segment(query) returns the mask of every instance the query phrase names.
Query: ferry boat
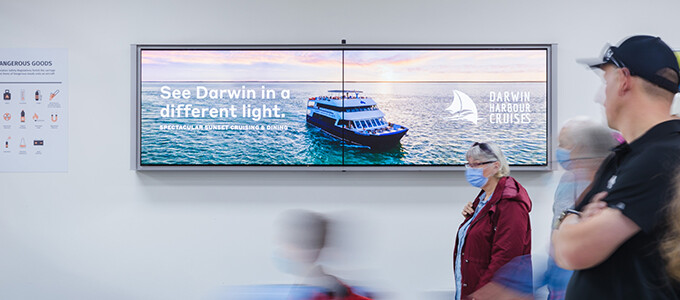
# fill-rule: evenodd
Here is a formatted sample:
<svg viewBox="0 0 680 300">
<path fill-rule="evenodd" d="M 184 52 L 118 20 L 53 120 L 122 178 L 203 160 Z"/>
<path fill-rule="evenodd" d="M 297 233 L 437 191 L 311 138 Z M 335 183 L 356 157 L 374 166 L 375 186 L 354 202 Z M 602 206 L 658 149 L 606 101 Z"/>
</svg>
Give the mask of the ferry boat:
<svg viewBox="0 0 680 300">
<path fill-rule="evenodd" d="M 330 96 L 322 96 L 312 97 L 308 99 L 306 122 L 317 127 L 334 136 L 354 144 L 366 146 L 373 148 L 384 148 L 392 146 L 398 143 L 408 130 L 405 126 L 391 123 L 385 119 L 385 114 L 378 109 L 376 102 L 372 98 L 361 96 L 362 91 L 354 90 L 329 90 Z"/>
</svg>

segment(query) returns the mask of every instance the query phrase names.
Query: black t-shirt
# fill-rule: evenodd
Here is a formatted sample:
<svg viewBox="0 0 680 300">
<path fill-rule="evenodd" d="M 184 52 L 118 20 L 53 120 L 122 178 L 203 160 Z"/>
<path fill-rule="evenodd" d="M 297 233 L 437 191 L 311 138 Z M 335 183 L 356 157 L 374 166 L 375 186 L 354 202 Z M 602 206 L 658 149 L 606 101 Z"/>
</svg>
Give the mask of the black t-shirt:
<svg viewBox="0 0 680 300">
<path fill-rule="evenodd" d="M 589 269 L 575 271 L 567 287 L 566 299 L 578 300 L 589 299 L 680 299 L 680 287 L 667 276 L 665 270 L 665 263 L 659 252 L 659 245 L 666 227 L 666 208 L 674 192 L 674 180 L 680 161 L 680 120 L 673 120 L 658 124 L 630 144 L 624 144 L 614 148 L 614 153 L 605 160 L 595 176 L 592 187 L 577 209 L 581 211 L 594 195 L 605 190 L 609 193 L 604 200 L 609 207 L 619 209 L 628 218 L 639 226 L 641 230 L 625 242 L 605 261 Z"/>
</svg>

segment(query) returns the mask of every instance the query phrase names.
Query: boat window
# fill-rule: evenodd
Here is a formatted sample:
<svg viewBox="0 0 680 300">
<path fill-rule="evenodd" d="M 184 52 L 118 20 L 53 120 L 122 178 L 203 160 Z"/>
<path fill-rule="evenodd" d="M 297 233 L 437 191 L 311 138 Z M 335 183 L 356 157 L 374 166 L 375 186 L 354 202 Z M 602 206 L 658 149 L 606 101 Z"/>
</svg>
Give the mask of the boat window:
<svg viewBox="0 0 680 300">
<path fill-rule="evenodd" d="M 331 110 L 340 112 L 341 110 L 342 112 L 342 108 L 330 105 L 319 103 L 317 103 L 317 106 L 320 108 L 325 108 Z"/>
<path fill-rule="evenodd" d="M 365 128 L 370 126 L 367 126 L 366 122 L 362 120 L 363 121 L 360 121 L 362 125 L 362 127 L 366 127 Z"/>
<path fill-rule="evenodd" d="M 373 126 L 378 126 L 378 125 L 373 118 L 372 120 L 370 120 Z"/>
<path fill-rule="evenodd" d="M 334 124 L 336 123 L 336 119 L 333 119 L 323 115 L 316 113 L 315 112 L 312 116 L 312 117 L 320 120 L 330 124 Z"/>
<path fill-rule="evenodd" d="M 361 128 L 361 124 L 359 122 L 353 121 L 351 122 L 356 125 L 354 126 L 357 128 Z"/>
</svg>

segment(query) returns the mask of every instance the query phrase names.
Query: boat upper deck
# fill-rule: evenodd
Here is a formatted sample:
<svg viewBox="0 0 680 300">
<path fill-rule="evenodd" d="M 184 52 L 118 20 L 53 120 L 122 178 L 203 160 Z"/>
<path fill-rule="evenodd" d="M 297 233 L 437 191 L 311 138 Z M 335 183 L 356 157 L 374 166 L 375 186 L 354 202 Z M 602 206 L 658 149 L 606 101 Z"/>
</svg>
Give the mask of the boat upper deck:
<svg viewBox="0 0 680 300">
<path fill-rule="evenodd" d="M 322 96 L 312 97 L 308 99 L 311 101 L 316 101 L 320 103 L 337 107 L 343 107 L 347 108 L 352 107 L 366 107 L 373 106 L 377 104 L 373 99 L 368 97 L 360 96 L 359 95 L 363 91 L 351 90 L 329 90 L 330 96 Z"/>
</svg>

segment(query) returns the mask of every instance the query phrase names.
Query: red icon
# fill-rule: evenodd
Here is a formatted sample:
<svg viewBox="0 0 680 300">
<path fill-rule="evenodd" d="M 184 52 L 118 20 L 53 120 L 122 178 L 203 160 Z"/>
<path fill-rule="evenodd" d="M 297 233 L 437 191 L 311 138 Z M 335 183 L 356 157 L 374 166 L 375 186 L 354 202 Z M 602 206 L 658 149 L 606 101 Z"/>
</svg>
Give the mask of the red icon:
<svg viewBox="0 0 680 300">
<path fill-rule="evenodd" d="M 57 122 L 58 118 L 58 115 L 56 114 L 51 114 L 51 116 L 50 117 L 52 122 Z"/>
<path fill-rule="evenodd" d="M 34 116 L 31 118 L 35 121 L 37 121 L 39 118 L 37 114 L 38 113 L 34 113 Z"/>
<path fill-rule="evenodd" d="M 49 99 L 50 101 L 60 92 L 57 88 L 57 90 L 51 93 L 50 94 Z"/>
<path fill-rule="evenodd" d="M 11 114 L 9 113 L 4 113 L 3 117 L 5 121 L 10 121 L 11 119 Z"/>
</svg>

